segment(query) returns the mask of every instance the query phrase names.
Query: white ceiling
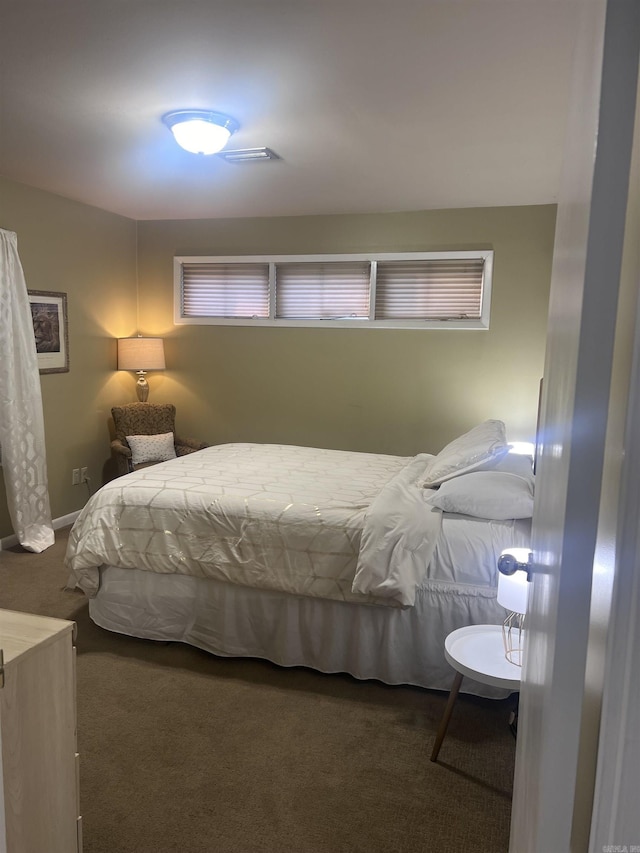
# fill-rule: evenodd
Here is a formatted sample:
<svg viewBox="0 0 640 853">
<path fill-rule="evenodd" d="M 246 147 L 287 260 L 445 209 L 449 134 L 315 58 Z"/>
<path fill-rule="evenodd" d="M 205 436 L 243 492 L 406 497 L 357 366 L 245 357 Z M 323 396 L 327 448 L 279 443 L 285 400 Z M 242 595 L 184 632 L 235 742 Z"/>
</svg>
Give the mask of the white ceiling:
<svg viewBox="0 0 640 853">
<path fill-rule="evenodd" d="M 399 211 L 459 207 L 549 203 L 557 199 L 574 35 L 580 3 L 575 0 L 0 0 L 0 175 L 138 219 L 257 216 Z M 181 108 L 206 108 L 232 115 L 241 124 L 227 148 L 272 147 L 282 161 L 238 165 L 181 151 L 160 119 L 165 112 Z"/>
</svg>

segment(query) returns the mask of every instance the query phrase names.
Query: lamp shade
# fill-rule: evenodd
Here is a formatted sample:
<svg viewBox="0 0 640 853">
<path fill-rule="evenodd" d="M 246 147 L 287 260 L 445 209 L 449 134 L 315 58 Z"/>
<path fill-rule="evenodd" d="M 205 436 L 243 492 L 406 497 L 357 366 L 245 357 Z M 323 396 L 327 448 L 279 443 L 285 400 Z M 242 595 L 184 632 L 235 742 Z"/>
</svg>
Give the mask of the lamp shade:
<svg viewBox="0 0 640 853">
<path fill-rule="evenodd" d="M 499 604 L 512 613 L 525 614 L 527 609 L 529 583 L 527 579 L 527 575 L 525 571 L 517 571 L 511 575 L 498 574 L 498 579 L 497 600 Z"/>
<path fill-rule="evenodd" d="M 161 370 L 165 369 L 165 361 L 163 339 L 158 337 L 135 337 L 118 339 L 118 369 L 136 371 Z"/>
<path fill-rule="evenodd" d="M 185 150 L 191 153 L 209 155 L 219 152 L 227 142 L 230 137 L 238 128 L 237 122 L 232 118 L 220 113 L 204 110 L 179 110 L 166 114 L 162 119 L 172 132 L 177 143 Z"/>
</svg>

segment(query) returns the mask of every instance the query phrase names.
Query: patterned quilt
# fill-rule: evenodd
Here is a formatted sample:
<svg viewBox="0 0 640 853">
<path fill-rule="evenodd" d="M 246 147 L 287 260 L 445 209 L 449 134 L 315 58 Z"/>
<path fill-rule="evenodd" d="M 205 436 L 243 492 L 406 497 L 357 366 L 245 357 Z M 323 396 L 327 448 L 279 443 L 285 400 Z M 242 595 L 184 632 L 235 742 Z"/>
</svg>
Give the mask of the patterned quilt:
<svg viewBox="0 0 640 853">
<path fill-rule="evenodd" d="M 424 577 L 440 527 L 441 514 L 424 503 L 430 492 L 416 485 L 432 456 L 426 453 L 410 458 L 282 445 L 230 444 L 215 446 L 134 472 L 107 484 L 89 500 L 71 531 L 66 561 L 71 573 L 70 583 L 80 586 L 90 597 L 99 589 L 99 567 L 104 564 L 163 573 L 182 573 L 307 596 L 398 606 L 413 605 L 416 587 Z"/>
</svg>

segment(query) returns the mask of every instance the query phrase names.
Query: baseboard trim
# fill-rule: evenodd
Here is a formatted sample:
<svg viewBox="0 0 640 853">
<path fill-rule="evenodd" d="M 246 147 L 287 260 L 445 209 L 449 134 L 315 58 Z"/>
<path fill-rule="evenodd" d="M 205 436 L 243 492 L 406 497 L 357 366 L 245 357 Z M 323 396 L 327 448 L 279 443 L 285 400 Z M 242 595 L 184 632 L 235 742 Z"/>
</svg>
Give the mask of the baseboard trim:
<svg viewBox="0 0 640 853">
<path fill-rule="evenodd" d="M 53 520 L 53 526 L 54 530 L 60 529 L 64 527 L 72 525 L 78 517 L 81 511 L 82 510 L 78 510 L 71 513 L 65 515 Z"/>
<path fill-rule="evenodd" d="M 76 511 L 52 520 L 52 524 L 54 531 L 70 525 L 73 524 L 79 515 L 81 510 Z M 19 544 L 17 536 L 14 534 L 0 539 L 0 551 L 5 550 Z"/>
</svg>

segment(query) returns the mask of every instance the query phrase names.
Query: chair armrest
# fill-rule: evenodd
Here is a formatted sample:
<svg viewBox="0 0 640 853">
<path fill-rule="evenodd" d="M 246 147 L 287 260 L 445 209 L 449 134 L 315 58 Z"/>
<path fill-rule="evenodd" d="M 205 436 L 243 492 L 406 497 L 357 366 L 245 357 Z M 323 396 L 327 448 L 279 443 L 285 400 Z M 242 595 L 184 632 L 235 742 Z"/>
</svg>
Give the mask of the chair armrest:
<svg viewBox="0 0 640 853">
<path fill-rule="evenodd" d="M 175 435 L 174 437 L 176 446 L 181 446 L 187 448 L 194 451 L 204 449 L 210 445 L 203 442 L 198 441 L 194 439 L 186 437 L 182 437 Z"/>
<path fill-rule="evenodd" d="M 123 443 L 120 439 L 115 439 L 111 441 L 111 448 L 118 472 L 118 476 L 122 476 L 132 472 L 133 471 L 132 454 L 130 448 Z"/>
<path fill-rule="evenodd" d="M 111 443 L 111 449 L 116 453 L 124 456 L 131 459 L 132 455 L 131 449 L 126 446 L 118 439 L 114 439 Z"/>
</svg>

